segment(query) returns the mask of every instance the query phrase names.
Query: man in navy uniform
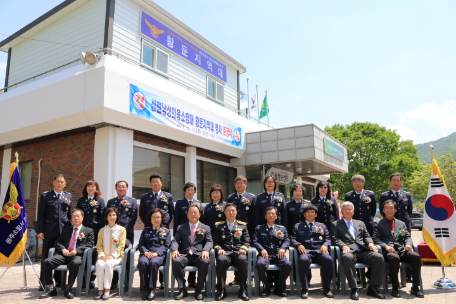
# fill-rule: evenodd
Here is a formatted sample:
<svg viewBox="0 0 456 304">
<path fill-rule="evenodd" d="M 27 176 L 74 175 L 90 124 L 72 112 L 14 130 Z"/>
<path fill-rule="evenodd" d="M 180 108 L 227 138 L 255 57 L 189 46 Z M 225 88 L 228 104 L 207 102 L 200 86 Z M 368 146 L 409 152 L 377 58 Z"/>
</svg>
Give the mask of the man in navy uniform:
<svg viewBox="0 0 456 304">
<path fill-rule="evenodd" d="M 277 210 L 277 219 L 276 224 L 282 225 L 288 228 L 288 217 L 286 205 L 286 200 L 283 194 L 275 191 L 277 187 L 277 182 L 273 176 L 266 176 L 263 182 L 263 186 L 265 191 L 257 196 L 255 208 L 255 213 L 256 225 L 262 225 L 266 224 L 266 209 L 271 206 L 275 207 Z"/>
<path fill-rule="evenodd" d="M 72 198 L 71 194 L 63 191 L 66 185 L 66 181 L 63 174 L 58 174 L 53 180 L 54 189 L 50 191 L 41 194 L 38 207 L 38 217 L 36 230 L 37 232 L 37 237 L 43 241 L 42 254 L 42 263 L 40 275 L 40 281 L 43 282 L 44 274 L 43 262 L 48 256 L 49 250 L 54 247 L 55 243 L 60 236 L 64 228 L 71 225 Z M 60 272 L 54 272 L 54 277 L 58 287 L 60 284 Z M 39 290 L 43 291 L 41 284 Z"/>
<path fill-rule="evenodd" d="M 274 294 L 282 297 L 286 297 L 286 280 L 290 274 L 292 267 L 291 262 L 287 259 L 285 255 L 290 243 L 287 231 L 284 226 L 276 224 L 277 216 L 277 208 L 273 206 L 266 207 L 266 214 L 265 216 L 267 223 L 256 227 L 253 241 L 253 245 L 257 250 L 259 254 L 257 260 L 256 267 L 264 288 L 261 297 L 268 297 L 271 293 L 271 285 L 268 279 L 267 268 L 271 263 L 277 265 L 280 269 L 280 273 L 276 287 L 274 290 Z"/>
<path fill-rule="evenodd" d="M 247 223 L 247 227 L 250 238 L 252 240 L 255 228 L 255 214 L 256 196 L 246 191 L 247 187 L 247 178 L 243 176 L 237 176 L 234 181 L 236 193 L 231 194 L 227 199 L 227 203 L 234 203 L 237 209 L 237 220 Z M 235 276 L 234 281 L 229 284 L 230 286 L 237 285 L 239 281 L 238 273 L 239 272 L 235 271 Z"/>
<path fill-rule="evenodd" d="M 140 201 L 139 214 L 140 217 L 145 226 L 150 225 L 150 219 L 147 218 L 151 209 L 158 208 L 164 211 L 166 217 L 163 225 L 168 228 L 173 218 L 174 212 L 174 206 L 173 197 L 171 194 L 161 190 L 162 184 L 162 179 L 161 175 L 157 174 L 152 174 L 149 179 L 152 190 L 152 192 L 147 193 L 142 196 Z"/>
<path fill-rule="evenodd" d="M 302 299 L 308 299 L 308 276 L 310 264 L 314 263 L 322 265 L 320 272 L 323 282 L 323 293 L 327 298 L 332 298 L 333 294 L 330 289 L 331 281 L 333 277 L 334 263 L 333 259 L 329 254 L 329 249 L 331 242 L 329 231 L 324 224 L 315 221 L 317 216 L 318 208 L 312 204 L 308 204 L 303 207 L 303 212 L 305 221 L 295 225 L 291 237 L 291 245 L 297 249 L 299 253 L 298 269 L 302 286 L 301 295 Z"/>
<path fill-rule="evenodd" d="M 235 203 L 227 203 L 225 209 L 226 221 L 221 221 L 216 223 L 216 227 L 213 232 L 214 244 L 214 248 L 216 256 L 217 290 L 216 302 L 228 297 L 225 289 L 226 283 L 227 270 L 232 264 L 238 269 L 238 273 L 240 286 L 238 297 L 247 302 L 249 299 L 246 293 L 247 287 L 247 282 L 248 252 L 250 240 L 249 234 L 247 228 L 246 223 L 235 219 L 237 216 L 237 209 Z"/>
<path fill-rule="evenodd" d="M 365 176 L 357 174 L 352 177 L 352 183 L 354 190 L 345 194 L 345 201 L 353 202 L 352 203 L 354 206 L 354 214 L 353 219 L 359 220 L 364 222 L 368 231 L 371 237 L 374 233 L 374 217 L 376 213 L 377 204 L 376 199 L 375 193 L 369 190 L 364 189 L 365 180 Z"/>
<path fill-rule="evenodd" d="M 396 218 L 404 222 L 406 226 L 409 233 L 411 233 L 411 217 L 413 205 L 411 194 L 405 191 L 400 189 L 403 183 L 399 174 L 392 174 L 389 179 L 389 183 L 391 187 L 391 190 L 383 193 L 380 198 L 379 209 L 382 215 L 385 216 L 383 209 L 383 205 L 386 200 L 392 200 L 396 203 L 397 207 L 397 211 L 394 216 Z"/>
</svg>

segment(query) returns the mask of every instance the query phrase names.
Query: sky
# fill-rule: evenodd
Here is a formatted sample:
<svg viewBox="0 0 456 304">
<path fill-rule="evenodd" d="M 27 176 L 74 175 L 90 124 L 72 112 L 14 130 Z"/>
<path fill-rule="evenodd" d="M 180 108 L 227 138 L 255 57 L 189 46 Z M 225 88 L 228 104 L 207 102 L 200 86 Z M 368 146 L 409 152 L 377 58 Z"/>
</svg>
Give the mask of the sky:
<svg viewBox="0 0 456 304">
<path fill-rule="evenodd" d="M 380 0 L 373 1 L 337 0 L 314 1 L 300 0 L 233 0 L 229 1 L 211 0 L 156 0 L 155 2 L 228 54 L 247 68 L 247 72 L 241 75 L 241 90 L 245 90 L 247 77 L 249 80 L 249 91 L 253 92 L 257 84 L 261 102 L 267 89 L 270 111 L 269 120 L 272 127 L 279 128 L 312 123 L 322 128 L 336 124 L 346 125 L 355 122 L 372 122 L 397 131 L 403 139 L 409 139 L 417 143 L 425 143 L 456 132 L 456 25 L 456 2 L 443 0 L 435 1 L 405 0 L 400 1 Z M 4 39 L 63 1 L 56 0 L 0 0 L 0 40 Z M 7 54 L 0 51 L 0 87 L 4 84 Z"/>
</svg>

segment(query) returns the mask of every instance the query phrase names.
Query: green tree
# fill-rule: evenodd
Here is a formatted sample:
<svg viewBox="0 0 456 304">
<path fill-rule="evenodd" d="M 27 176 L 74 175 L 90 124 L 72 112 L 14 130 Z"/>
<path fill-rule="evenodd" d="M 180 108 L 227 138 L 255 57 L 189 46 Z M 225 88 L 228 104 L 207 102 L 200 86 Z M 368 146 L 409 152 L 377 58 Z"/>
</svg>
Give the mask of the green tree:
<svg viewBox="0 0 456 304">
<path fill-rule="evenodd" d="M 324 130 L 347 146 L 347 156 L 349 163 L 348 168 L 349 172 L 345 174 L 331 175 L 330 182 L 333 190 L 338 190 L 342 199 L 346 192 L 353 190 L 351 182 L 351 177 L 356 174 L 362 174 L 366 179 L 365 188 L 375 192 L 378 197 L 390 188 L 388 182 L 390 174 L 397 173 L 401 174 L 403 180 L 407 180 L 413 172 L 420 168 L 419 160 L 416 155 L 417 150 L 412 141 L 408 140 L 401 141 L 399 136 L 395 130 L 390 130 L 377 124 L 356 122 L 350 125 L 345 125 L 336 124 L 331 127 L 327 126 Z"/>
</svg>

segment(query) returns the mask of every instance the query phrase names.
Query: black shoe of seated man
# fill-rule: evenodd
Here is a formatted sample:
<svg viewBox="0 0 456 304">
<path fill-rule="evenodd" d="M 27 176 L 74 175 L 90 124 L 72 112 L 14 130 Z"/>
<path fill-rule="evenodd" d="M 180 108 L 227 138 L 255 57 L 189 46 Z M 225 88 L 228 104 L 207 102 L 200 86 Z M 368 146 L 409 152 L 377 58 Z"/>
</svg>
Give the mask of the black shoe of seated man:
<svg viewBox="0 0 456 304">
<path fill-rule="evenodd" d="M 57 289 L 54 287 L 51 291 L 51 289 L 48 288 L 50 287 L 46 287 L 45 291 L 46 292 L 38 297 L 41 299 L 57 296 Z"/>
<path fill-rule="evenodd" d="M 238 295 L 238 297 L 244 301 L 249 301 L 249 298 L 245 290 L 241 289 L 240 288 Z"/>
<path fill-rule="evenodd" d="M 396 298 L 400 298 L 401 296 L 399 290 L 397 288 L 393 288 L 392 290 L 392 294 L 391 295 Z"/>
<path fill-rule="evenodd" d="M 202 291 L 197 292 L 199 291 L 195 291 L 195 299 L 199 301 L 205 300 L 204 299 L 204 297 L 202 293 L 200 292 Z"/>
<path fill-rule="evenodd" d="M 239 285 L 239 281 L 238 283 L 237 278 L 236 278 L 231 282 L 230 281 L 229 286 Z"/>
<path fill-rule="evenodd" d="M 261 295 L 262 298 L 269 297 L 267 296 L 271 295 L 271 290 L 269 289 L 264 289 Z"/>
<path fill-rule="evenodd" d="M 154 290 L 150 290 L 149 295 L 148 293 L 147 300 L 150 301 L 151 301 L 155 299 L 155 292 Z"/>
<path fill-rule="evenodd" d="M 55 288 L 61 288 L 61 284 L 60 283 L 56 283 L 55 286 Z"/>
<path fill-rule="evenodd" d="M 306 291 L 302 290 L 301 295 L 301 299 L 307 299 L 309 296 L 308 292 L 309 291 L 305 290 Z"/>
<path fill-rule="evenodd" d="M 385 299 L 385 296 L 379 292 L 377 286 L 369 286 L 367 290 L 367 295 L 373 297 L 380 299 Z"/>
<path fill-rule="evenodd" d="M 422 292 L 421 291 L 418 287 L 412 287 L 410 293 L 410 294 L 414 295 L 419 298 L 424 298 L 424 293 Z"/>
<path fill-rule="evenodd" d="M 160 287 L 159 288 L 160 290 L 164 290 L 164 282 L 160 282 Z"/>
<path fill-rule="evenodd" d="M 225 290 L 224 289 L 220 291 L 219 291 L 216 296 L 215 299 L 216 301 L 220 301 L 227 297 L 227 294 Z"/>
<path fill-rule="evenodd" d="M 329 289 L 324 289 L 323 292 L 324 296 L 328 298 L 333 298 L 334 296 L 331 290 Z"/>
<path fill-rule="evenodd" d="M 280 288 L 275 288 L 274 291 L 274 295 L 276 295 L 280 297 L 287 297 L 287 296 L 286 292 L 282 292 Z"/>
<path fill-rule="evenodd" d="M 176 300 L 182 300 L 183 298 L 188 296 L 187 290 L 185 288 L 181 288 L 179 291 L 179 293 L 173 298 Z"/>
<path fill-rule="evenodd" d="M 359 300 L 359 296 L 357 290 L 358 289 L 353 289 L 351 290 L 350 299 L 353 300 Z"/>
<path fill-rule="evenodd" d="M 143 291 L 142 292 L 142 297 L 141 297 L 143 301 L 147 300 L 147 299 L 149 292 L 147 289 Z"/>
<path fill-rule="evenodd" d="M 94 289 L 95 288 L 95 284 L 94 281 L 90 281 L 89 285 L 89 289 Z"/>
<path fill-rule="evenodd" d="M 111 286 L 110 290 L 117 289 L 118 287 L 118 283 L 112 283 Z"/>
<path fill-rule="evenodd" d="M 39 283 L 41 282 L 38 282 L 39 286 L 38 291 L 44 291 L 44 290 L 41 284 Z"/>
<path fill-rule="evenodd" d="M 187 288 L 195 288 L 196 286 L 197 285 L 193 282 L 188 282 L 187 286 L 189 287 Z"/>
<path fill-rule="evenodd" d="M 68 299 L 72 299 L 74 298 L 74 294 L 70 291 L 72 290 L 68 290 L 68 289 L 64 291 L 64 296 Z"/>
</svg>

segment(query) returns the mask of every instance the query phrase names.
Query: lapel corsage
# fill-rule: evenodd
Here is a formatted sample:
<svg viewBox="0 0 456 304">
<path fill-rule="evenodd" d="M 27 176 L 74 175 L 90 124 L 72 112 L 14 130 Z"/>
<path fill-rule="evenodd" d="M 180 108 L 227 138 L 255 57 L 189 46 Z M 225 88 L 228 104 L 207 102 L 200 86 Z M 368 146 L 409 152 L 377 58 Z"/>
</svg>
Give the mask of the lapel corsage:
<svg viewBox="0 0 456 304">
<path fill-rule="evenodd" d="M 120 201 L 122 202 L 120 203 L 122 207 L 127 208 L 128 208 L 132 205 L 126 200 L 122 200 L 124 201 Z"/>
<path fill-rule="evenodd" d="M 405 236 L 407 235 L 407 231 L 403 228 L 399 230 L 398 229 L 397 237 L 399 238 L 401 236 Z"/>
<path fill-rule="evenodd" d="M 363 202 L 366 202 L 364 203 L 369 204 L 371 202 L 371 198 L 367 196 L 364 196 L 363 198 Z"/>
<path fill-rule="evenodd" d="M 285 235 L 280 229 L 276 229 L 275 232 L 275 236 L 279 239 L 284 239 Z"/>
<path fill-rule="evenodd" d="M 163 193 L 160 197 L 160 201 L 165 202 L 169 201 L 168 200 L 168 199 Z"/>
<path fill-rule="evenodd" d="M 250 203 L 250 200 L 248 198 L 244 197 L 243 197 L 241 201 L 241 203 L 245 205 Z"/>
<path fill-rule="evenodd" d="M 240 241 L 243 233 L 242 232 L 242 228 L 236 228 L 234 232 L 234 237 L 239 241 Z"/>
<path fill-rule="evenodd" d="M 282 197 L 278 196 L 274 196 L 274 200 L 279 203 L 281 203 L 283 201 Z"/>
<path fill-rule="evenodd" d="M 323 228 L 319 226 L 315 226 L 315 230 L 317 232 L 315 233 L 324 234 L 324 232 Z"/>
<path fill-rule="evenodd" d="M 330 206 L 334 204 L 331 200 L 332 199 L 326 199 L 326 204 Z"/>
<path fill-rule="evenodd" d="M 205 232 L 205 230 L 201 228 L 200 228 L 196 230 L 197 234 L 203 235 Z"/>
<path fill-rule="evenodd" d="M 65 196 L 64 201 L 67 205 L 70 205 L 71 204 L 71 200 L 68 198 L 66 197 Z"/>
<path fill-rule="evenodd" d="M 158 232 L 159 236 L 163 238 L 166 237 L 167 233 L 166 235 L 166 231 L 167 229 L 163 227 L 161 227 L 157 229 L 157 234 Z"/>
<path fill-rule="evenodd" d="M 79 233 L 78 237 L 77 237 L 80 242 L 84 237 L 85 239 L 85 234 L 81 232 L 82 233 Z"/>
<path fill-rule="evenodd" d="M 218 205 L 216 204 L 215 206 L 215 210 L 221 212 L 223 212 L 224 209 L 222 205 Z"/>
<path fill-rule="evenodd" d="M 88 204 L 92 207 L 94 207 L 98 206 L 98 202 L 95 200 L 90 200 L 92 201 Z"/>
<path fill-rule="evenodd" d="M 118 240 L 116 238 L 112 238 L 112 242 L 115 247 L 118 248 L 119 244 L 118 245 Z"/>
</svg>

